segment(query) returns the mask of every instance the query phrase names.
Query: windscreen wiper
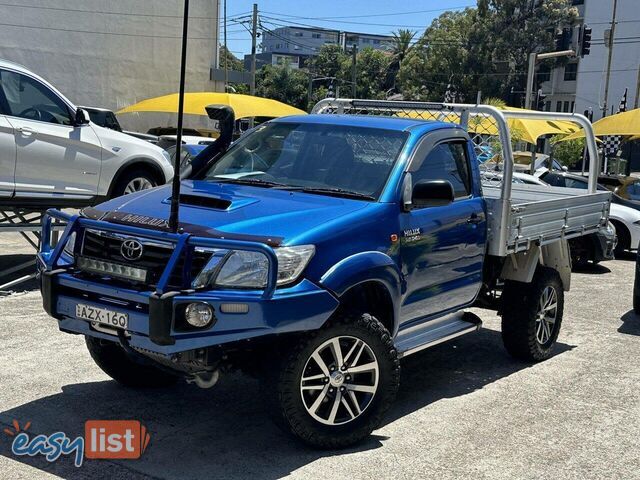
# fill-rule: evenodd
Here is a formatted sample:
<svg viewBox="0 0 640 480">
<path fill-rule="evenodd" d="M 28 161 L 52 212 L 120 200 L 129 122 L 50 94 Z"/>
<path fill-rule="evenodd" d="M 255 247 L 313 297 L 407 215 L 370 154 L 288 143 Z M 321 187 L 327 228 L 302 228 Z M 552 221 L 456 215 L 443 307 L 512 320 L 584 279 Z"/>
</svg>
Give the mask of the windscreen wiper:
<svg viewBox="0 0 640 480">
<path fill-rule="evenodd" d="M 367 194 L 352 191 L 339 188 L 323 187 L 299 187 L 291 186 L 282 188 L 282 189 L 286 190 L 295 191 L 299 191 L 307 193 L 313 193 L 330 195 L 339 196 L 358 199 L 371 200 L 372 202 L 376 198 Z"/>
<path fill-rule="evenodd" d="M 276 182 L 258 179 L 252 178 L 214 178 L 210 179 L 218 183 L 230 183 L 248 185 L 268 188 L 279 187 L 288 187 L 288 185 Z"/>
</svg>

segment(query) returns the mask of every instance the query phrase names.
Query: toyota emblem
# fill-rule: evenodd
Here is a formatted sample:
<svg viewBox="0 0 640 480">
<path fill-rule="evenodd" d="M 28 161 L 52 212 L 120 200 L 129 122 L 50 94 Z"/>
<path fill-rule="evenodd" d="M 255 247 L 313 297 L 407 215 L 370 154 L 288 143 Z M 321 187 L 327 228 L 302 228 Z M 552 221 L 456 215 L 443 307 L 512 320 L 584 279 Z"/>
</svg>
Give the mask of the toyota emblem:
<svg viewBox="0 0 640 480">
<path fill-rule="evenodd" d="M 129 239 L 122 242 L 120 250 L 122 257 L 128 260 L 133 261 L 137 260 L 141 258 L 143 253 L 143 245 L 138 241 L 134 239 Z"/>
</svg>

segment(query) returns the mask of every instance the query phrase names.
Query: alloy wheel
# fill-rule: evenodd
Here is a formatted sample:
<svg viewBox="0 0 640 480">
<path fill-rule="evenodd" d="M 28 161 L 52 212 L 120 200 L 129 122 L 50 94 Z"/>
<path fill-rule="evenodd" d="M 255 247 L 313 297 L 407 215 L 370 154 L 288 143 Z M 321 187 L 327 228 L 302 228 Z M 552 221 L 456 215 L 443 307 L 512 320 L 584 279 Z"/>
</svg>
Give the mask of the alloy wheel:
<svg viewBox="0 0 640 480">
<path fill-rule="evenodd" d="M 155 187 L 150 180 L 144 177 L 136 177 L 131 180 L 126 186 L 124 191 L 124 195 L 136 192 L 149 189 Z"/>
<path fill-rule="evenodd" d="M 538 305 L 538 310 L 536 316 L 536 339 L 541 345 L 545 345 L 551 339 L 555 326 L 557 314 L 557 308 L 558 304 L 557 299 L 557 292 L 553 286 L 546 286 L 541 295 Z"/>
<path fill-rule="evenodd" d="M 379 378 L 379 364 L 371 347 L 361 339 L 350 336 L 339 336 L 328 340 L 317 347 L 306 362 L 300 382 L 300 390 L 304 406 L 311 417 L 321 423 L 328 425 L 339 425 L 348 423 L 359 417 L 371 403 L 377 391 Z"/>
</svg>

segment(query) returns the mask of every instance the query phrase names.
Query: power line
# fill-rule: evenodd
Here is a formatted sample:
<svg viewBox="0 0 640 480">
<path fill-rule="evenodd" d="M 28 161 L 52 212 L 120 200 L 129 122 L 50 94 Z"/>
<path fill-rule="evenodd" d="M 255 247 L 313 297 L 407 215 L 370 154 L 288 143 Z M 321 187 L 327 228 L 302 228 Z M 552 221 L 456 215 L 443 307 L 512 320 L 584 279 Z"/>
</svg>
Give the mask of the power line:
<svg viewBox="0 0 640 480">
<path fill-rule="evenodd" d="M 263 14 L 276 15 L 283 17 L 307 20 L 314 20 L 326 22 L 345 23 L 362 25 L 385 26 L 394 26 L 420 28 L 424 26 L 418 26 L 394 24 L 385 24 L 365 22 L 359 22 L 340 20 L 338 19 L 347 18 L 358 18 L 375 17 L 397 15 L 405 15 L 423 13 L 432 13 L 442 11 L 458 10 L 459 9 L 467 8 L 470 6 L 455 6 L 457 7 L 437 8 L 439 9 L 424 10 L 409 12 L 386 14 L 376 14 L 362 15 L 346 16 L 324 17 L 311 17 L 291 15 L 275 12 L 262 12 Z"/>
<path fill-rule="evenodd" d="M 392 24 L 371 23 L 357 22 L 337 21 L 331 20 L 311 19 L 316 21 L 336 23 L 345 23 L 362 25 L 373 26 L 401 27 L 408 28 L 426 28 L 426 25 L 414 25 Z M 267 18 L 273 20 L 277 20 L 285 21 L 291 24 L 307 27 L 314 28 L 323 28 L 317 26 L 286 19 L 282 19 L 266 15 L 262 15 L 262 18 Z"/>
</svg>

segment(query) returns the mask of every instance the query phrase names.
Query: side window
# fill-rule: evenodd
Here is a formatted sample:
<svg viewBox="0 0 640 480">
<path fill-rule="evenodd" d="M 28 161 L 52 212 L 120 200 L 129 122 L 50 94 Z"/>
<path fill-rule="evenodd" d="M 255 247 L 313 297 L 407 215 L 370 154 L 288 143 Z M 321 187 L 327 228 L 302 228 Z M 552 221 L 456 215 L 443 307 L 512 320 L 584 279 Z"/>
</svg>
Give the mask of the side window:
<svg viewBox="0 0 640 480">
<path fill-rule="evenodd" d="M 64 102 L 42 84 L 26 76 L 17 73 L 6 71 L 0 71 L 0 89 L 6 102 L 7 114 L 16 117 L 64 125 L 72 125 L 72 120 L 70 111 Z"/>
<path fill-rule="evenodd" d="M 586 189 L 588 188 L 588 183 L 584 181 L 574 179 L 570 178 L 565 178 L 565 185 L 567 188 Z"/>
<path fill-rule="evenodd" d="M 543 178 L 543 180 L 549 184 L 549 185 L 557 187 L 563 187 L 567 186 L 565 184 L 564 177 L 560 175 L 553 173 L 547 173 Z"/>
<path fill-rule="evenodd" d="M 420 165 L 412 173 L 413 186 L 420 181 L 437 180 L 447 180 L 452 184 L 456 198 L 468 197 L 471 193 L 470 174 L 469 164 L 465 142 L 446 142 L 435 146 Z"/>
</svg>

